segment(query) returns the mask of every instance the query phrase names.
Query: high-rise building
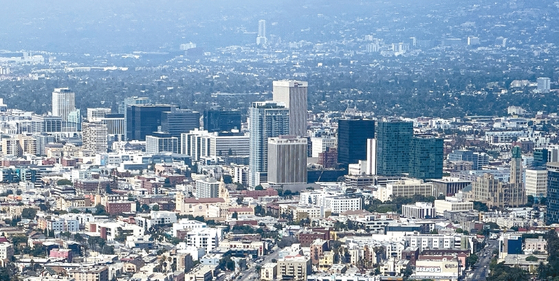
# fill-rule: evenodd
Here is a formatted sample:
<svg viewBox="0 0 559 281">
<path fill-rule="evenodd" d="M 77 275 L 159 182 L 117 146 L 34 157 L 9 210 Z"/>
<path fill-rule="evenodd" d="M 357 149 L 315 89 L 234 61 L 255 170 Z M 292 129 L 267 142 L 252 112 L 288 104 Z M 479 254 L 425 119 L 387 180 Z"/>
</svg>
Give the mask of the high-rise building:
<svg viewBox="0 0 559 281">
<path fill-rule="evenodd" d="M 214 157 L 241 156 L 248 157 L 249 153 L 249 137 L 244 135 L 234 135 L 230 136 L 226 135 L 220 135 L 216 132 L 210 132 L 203 130 L 193 130 L 188 133 L 181 134 L 180 147 L 180 153 L 190 156 L 193 161 L 198 161 L 203 157 Z"/>
<path fill-rule="evenodd" d="M 126 119 L 126 140 L 139 140 L 144 141 L 146 136 L 158 131 L 158 127 L 162 124 L 162 113 L 170 111 L 173 106 L 169 105 L 131 105 L 126 108 L 125 121 Z"/>
<path fill-rule="evenodd" d="M 366 160 L 367 146 L 367 139 L 372 139 L 375 135 L 375 120 L 348 119 L 338 120 L 338 132 L 337 139 L 338 147 L 337 151 L 338 155 L 338 164 L 342 167 L 347 169 L 349 164 L 354 164 L 359 162 L 359 160 Z"/>
<path fill-rule="evenodd" d="M 210 178 L 208 179 L 201 179 L 196 181 L 196 192 L 197 198 L 218 198 L 219 194 L 219 188 L 220 182 L 214 179 L 215 178 Z"/>
<path fill-rule="evenodd" d="M 552 162 L 547 164 L 547 169 L 548 173 L 547 182 L 547 209 L 545 221 L 547 225 L 548 224 L 559 223 L 559 162 Z"/>
<path fill-rule="evenodd" d="M 150 135 L 146 136 L 146 152 L 152 154 L 162 153 L 165 152 L 178 153 L 179 150 L 178 137 L 173 136 L 169 135 L 160 134 L 156 135 Z"/>
<path fill-rule="evenodd" d="M 103 123 L 107 125 L 107 131 L 110 139 L 117 141 L 119 141 L 124 140 L 124 136 L 126 131 L 125 128 L 125 121 L 124 114 L 108 114 L 103 118 L 101 118 L 101 123 Z"/>
<path fill-rule="evenodd" d="M 303 81 L 285 80 L 273 81 L 273 100 L 276 102 L 282 102 L 289 110 L 290 125 L 289 127 L 290 131 L 289 134 L 295 136 L 307 136 L 307 95 L 308 83 Z"/>
<path fill-rule="evenodd" d="M 106 115 L 111 114 L 111 109 L 109 108 L 87 108 L 87 121 L 90 122 L 95 122 L 102 121 L 100 120 L 106 116 Z"/>
<path fill-rule="evenodd" d="M 259 20 L 258 25 L 258 34 L 256 42 L 257 45 L 266 45 L 267 41 L 266 32 L 266 21 L 264 20 Z"/>
<path fill-rule="evenodd" d="M 268 168 L 268 138 L 289 134 L 289 112 L 284 103 L 269 101 L 263 102 L 253 102 L 249 110 L 250 122 L 250 150 L 249 163 L 250 169 L 249 186 L 255 186 L 260 184 L 260 177 L 266 175 Z"/>
<path fill-rule="evenodd" d="M 516 146 L 512 148 L 512 154 L 510 172 L 510 183 L 520 185 L 520 187 L 522 187 L 523 179 L 523 172 L 522 161 L 521 148 L 518 146 Z"/>
<path fill-rule="evenodd" d="M 268 183 L 280 185 L 283 184 L 303 184 L 307 183 L 307 139 L 290 136 L 279 136 L 281 137 L 269 138 L 268 141 Z"/>
<path fill-rule="evenodd" d="M 549 154 L 549 150 L 545 148 L 536 148 L 533 153 L 533 157 L 534 159 L 532 165 L 534 167 L 545 167 L 546 163 L 547 165 Z"/>
<path fill-rule="evenodd" d="M 82 121 L 81 110 L 79 109 L 75 109 L 68 114 L 68 116 L 65 128 L 62 129 L 65 131 L 73 132 L 77 131 L 81 131 L 82 129 Z"/>
<path fill-rule="evenodd" d="M 134 97 L 129 97 L 125 98 L 123 102 L 119 104 L 118 113 L 121 114 L 126 114 L 126 108 L 131 105 L 147 105 L 151 103 L 151 101 L 148 97 L 144 97 L 132 96 Z"/>
<path fill-rule="evenodd" d="M 166 111 L 162 113 L 161 131 L 169 134 L 173 136 L 179 137 L 181 133 L 186 133 L 190 131 L 200 127 L 200 113 L 186 109 L 171 108 L 171 111 Z"/>
<path fill-rule="evenodd" d="M 106 153 L 108 150 L 108 138 L 107 125 L 99 122 L 83 122 L 83 131 L 82 135 L 84 149 L 92 151 L 95 153 Z"/>
<path fill-rule="evenodd" d="M 546 197 L 547 193 L 547 189 L 548 171 L 544 169 L 527 169 L 525 172 L 525 184 L 526 196 L 532 196 L 535 198 L 539 198 Z"/>
<path fill-rule="evenodd" d="M 476 181 L 472 182 L 472 200 L 479 201 L 484 203 L 491 208 L 496 207 L 500 208 L 517 207 L 523 205 L 525 201 L 522 196 L 525 192 L 519 192 L 520 190 L 513 184 L 499 181 L 493 174 L 485 174 L 481 177 L 478 177 Z"/>
<path fill-rule="evenodd" d="M 71 112 L 75 110 L 75 93 L 68 88 L 55 88 L 52 94 L 52 115 L 61 117 L 63 122 L 68 121 L 68 116 Z"/>
<path fill-rule="evenodd" d="M 550 78 L 546 77 L 541 77 L 537 78 L 537 89 L 539 93 L 548 93 L 550 90 Z"/>
<path fill-rule="evenodd" d="M 410 158 L 410 148 L 413 136 L 413 122 L 391 121 L 387 122 L 378 122 L 376 129 L 376 138 L 377 146 L 376 150 L 377 158 L 376 165 L 377 163 L 377 174 L 385 176 L 397 176 L 409 172 Z"/>
<path fill-rule="evenodd" d="M 411 139 L 410 154 L 409 173 L 410 177 L 422 179 L 440 179 L 443 175 L 443 160 L 444 156 L 443 151 L 443 139 L 428 137 L 417 136 Z"/>
<path fill-rule="evenodd" d="M 241 112 L 238 110 L 208 110 L 204 112 L 203 121 L 204 130 L 211 132 L 216 132 L 231 131 L 235 129 L 240 130 L 242 121 L 241 120 Z"/>
</svg>

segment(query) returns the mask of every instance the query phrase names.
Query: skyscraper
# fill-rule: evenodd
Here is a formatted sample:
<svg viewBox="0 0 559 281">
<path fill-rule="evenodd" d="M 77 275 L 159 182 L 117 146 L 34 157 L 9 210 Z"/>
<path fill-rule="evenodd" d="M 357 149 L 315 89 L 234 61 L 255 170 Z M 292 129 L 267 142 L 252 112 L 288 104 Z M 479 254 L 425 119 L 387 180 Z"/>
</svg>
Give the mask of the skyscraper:
<svg viewBox="0 0 559 281">
<path fill-rule="evenodd" d="M 303 184 L 307 183 L 307 138 L 299 138 L 292 136 L 280 136 L 280 137 L 268 139 L 268 183 L 273 184 Z"/>
<path fill-rule="evenodd" d="M 537 79 L 537 88 L 538 92 L 543 93 L 548 93 L 550 90 L 550 78 L 546 77 L 540 77 L 538 78 Z"/>
<path fill-rule="evenodd" d="M 93 151 L 95 153 L 106 153 L 108 149 L 108 136 L 107 125 L 100 122 L 83 122 L 83 147 L 87 150 Z"/>
<path fill-rule="evenodd" d="M 238 110 L 227 110 L 229 111 L 221 110 L 208 110 L 204 112 L 203 123 L 205 131 L 212 132 L 217 132 L 230 131 L 234 129 L 241 130 L 241 112 Z"/>
<path fill-rule="evenodd" d="M 559 162 L 554 162 L 550 163 L 547 163 L 548 176 L 547 194 L 547 209 L 545 221 L 547 225 L 548 224 L 559 223 Z"/>
<path fill-rule="evenodd" d="M 265 175 L 268 169 L 268 138 L 289 134 L 289 111 L 283 103 L 268 101 L 263 102 L 254 102 L 249 109 L 250 123 L 250 158 L 249 163 L 250 169 L 249 186 L 255 186 L 260 184 L 260 178 L 261 174 Z"/>
<path fill-rule="evenodd" d="M 440 179 L 443 175 L 443 139 L 441 139 L 430 137 L 417 136 L 412 138 L 410 149 L 410 154 L 409 175 L 414 178 L 425 179 Z"/>
<path fill-rule="evenodd" d="M 410 156 L 410 147 L 413 135 L 413 122 L 393 121 L 388 121 L 386 122 L 378 122 L 376 130 L 377 150 L 376 148 L 377 158 L 377 174 L 385 176 L 397 176 L 409 172 Z"/>
<path fill-rule="evenodd" d="M 289 134 L 295 136 L 307 136 L 307 95 L 308 83 L 303 81 L 287 80 L 273 81 L 273 100 L 276 102 L 282 102 L 289 109 L 290 123 Z"/>
<path fill-rule="evenodd" d="M 55 88 L 52 94 L 52 115 L 61 117 L 63 122 L 68 121 L 68 116 L 71 112 L 75 110 L 75 93 L 67 88 Z"/>
<path fill-rule="evenodd" d="M 169 105 L 131 105 L 126 107 L 125 121 L 126 119 L 126 140 L 139 140 L 144 141 L 146 136 L 154 132 L 158 131 L 158 127 L 161 125 L 163 112 L 170 111 L 173 106 Z"/>
<path fill-rule="evenodd" d="M 208 178 L 210 179 L 201 179 L 196 181 L 196 192 L 197 198 L 218 198 L 219 194 L 219 188 L 220 182 L 219 182 L 213 178 Z"/>
<path fill-rule="evenodd" d="M 259 20 L 258 25 L 258 34 L 257 39 L 256 41 L 257 45 L 266 45 L 267 41 L 266 34 L 266 21 L 264 20 Z"/>
<path fill-rule="evenodd" d="M 161 131 L 170 134 L 171 136 L 180 137 L 181 133 L 186 133 L 191 131 L 200 127 L 200 113 L 196 111 L 192 111 L 187 109 L 183 109 L 171 108 L 171 111 L 166 111 L 162 113 Z"/>
<path fill-rule="evenodd" d="M 356 163 L 360 160 L 366 160 L 367 156 L 367 139 L 371 139 L 374 138 L 375 132 L 375 120 L 348 119 L 338 121 L 338 150 L 337 148 L 338 156 L 338 164 L 347 169 L 348 165 Z"/>
</svg>

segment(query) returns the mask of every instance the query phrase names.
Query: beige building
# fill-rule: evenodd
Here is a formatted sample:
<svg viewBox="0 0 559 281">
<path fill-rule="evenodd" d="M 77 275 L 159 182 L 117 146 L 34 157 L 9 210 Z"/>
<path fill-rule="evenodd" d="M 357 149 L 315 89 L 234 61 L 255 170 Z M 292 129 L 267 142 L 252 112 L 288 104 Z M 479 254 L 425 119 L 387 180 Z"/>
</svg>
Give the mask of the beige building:
<svg viewBox="0 0 559 281">
<path fill-rule="evenodd" d="M 179 214 L 184 215 L 201 216 L 207 219 L 222 220 L 226 220 L 228 216 L 228 207 L 223 198 L 187 198 L 182 192 L 178 192 L 176 196 L 176 210 Z"/>
<path fill-rule="evenodd" d="M 532 252 L 532 253 L 536 251 L 544 253 L 547 253 L 547 240 L 544 239 L 542 235 L 537 238 L 529 238 L 525 239 L 524 246 L 524 251 L 527 252 Z"/>
<path fill-rule="evenodd" d="M 278 261 L 278 279 L 289 278 L 296 280 L 303 281 L 307 279 L 307 275 L 312 272 L 311 261 L 310 259 L 300 255 L 294 256 L 288 256 Z"/>
<path fill-rule="evenodd" d="M 526 198 L 523 186 L 517 183 L 508 183 L 502 182 L 497 179 L 491 174 L 485 174 L 481 177 L 477 178 L 477 180 L 472 183 L 472 198 L 476 201 L 480 201 L 486 204 L 489 208 L 496 207 L 502 208 L 507 207 L 518 207 L 521 205 L 525 204 L 525 198 Z"/>
<path fill-rule="evenodd" d="M 425 183 L 421 180 L 403 180 L 396 182 L 392 183 L 388 183 L 385 187 L 380 187 L 373 193 L 374 197 L 384 202 L 396 197 L 413 197 L 414 195 L 433 196 L 434 192 L 433 184 L 429 183 Z"/>
<path fill-rule="evenodd" d="M 105 267 L 96 267 L 84 268 L 84 267 L 68 271 L 68 276 L 75 279 L 75 281 L 109 281 L 109 272 L 108 267 L 104 266 Z"/>
<path fill-rule="evenodd" d="M 277 263 L 266 263 L 262 268 L 260 272 L 261 278 L 260 276 L 260 280 L 269 281 L 276 280 L 277 270 Z"/>
<path fill-rule="evenodd" d="M 526 196 L 530 195 L 539 198 L 547 196 L 547 178 L 548 170 L 537 170 L 527 169 L 525 172 L 525 182 Z"/>
<path fill-rule="evenodd" d="M 444 215 L 445 210 L 446 211 L 459 212 L 463 212 L 473 210 L 473 202 L 465 201 L 452 197 L 448 197 L 444 200 L 435 200 L 434 205 L 436 214 L 439 215 Z"/>
</svg>

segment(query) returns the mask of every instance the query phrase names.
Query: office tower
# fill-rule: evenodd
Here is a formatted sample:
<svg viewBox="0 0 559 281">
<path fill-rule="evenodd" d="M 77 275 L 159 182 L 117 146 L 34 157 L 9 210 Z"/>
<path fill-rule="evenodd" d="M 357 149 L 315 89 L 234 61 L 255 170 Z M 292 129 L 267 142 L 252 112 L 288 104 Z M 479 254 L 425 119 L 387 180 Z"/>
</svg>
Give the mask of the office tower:
<svg viewBox="0 0 559 281">
<path fill-rule="evenodd" d="M 119 141 L 124 140 L 124 136 L 126 131 L 125 128 L 125 121 L 124 114 L 108 114 L 104 116 L 106 117 L 101 118 L 100 122 L 107 125 L 107 132 L 110 140 Z"/>
<path fill-rule="evenodd" d="M 81 110 L 79 109 L 75 109 L 68 114 L 68 120 L 67 120 L 65 128 L 62 130 L 72 132 L 77 131 L 81 131 L 82 127 L 82 121 Z"/>
<path fill-rule="evenodd" d="M 267 41 L 266 34 L 266 21 L 264 20 L 259 20 L 258 25 L 258 34 L 256 42 L 257 45 L 266 45 Z"/>
<path fill-rule="evenodd" d="M 472 200 L 479 201 L 484 203 L 491 208 L 495 207 L 500 208 L 518 207 L 525 204 L 525 193 L 523 189 L 519 189 L 516 184 L 502 182 L 495 178 L 495 176 L 491 174 L 485 174 L 481 177 L 478 177 L 476 181 L 472 182 Z"/>
<path fill-rule="evenodd" d="M 260 184 L 260 177 L 266 175 L 268 168 L 268 138 L 289 134 L 289 111 L 283 103 L 270 101 L 263 102 L 253 102 L 249 109 L 250 123 L 250 158 L 249 163 L 250 169 L 249 186 L 255 186 Z"/>
<path fill-rule="evenodd" d="M 533 155 L 534 161 L 533 159 L 532 167 L 545 167 L 545 166 L 547 163 L 548 162 L 549 150 L 544 148 L 538 148 L 534 150 Z"/>
<path fill-rule="evenodd" d="M 108 136 L 107 125 L 99 122 L 84 122 L 82 136 L 83 134 L 83 149 L 91 151 L 95 153 L 106 153 L 108 150 Z"/>
<path fill-rule="evenodd" d="M 413 136 L 413 122 L 391 121 L 387 122 L 378 122 L 376 130 L 376 135 L 377 147 L 376 151 L 377 155 L 377 174 L 385 176 L 397 176 L 409 172 L 410 156 L 410 148 Z"/>
<path fill-rule="evenodd" d="M 100 120 L 106 116 L 106 115 L 111 114 L 111 109 L 109 108 L 87 108 L 87 121 L 90 122 L 95 122 L 102 121 Z"/>
<path fill-rule="evenodd" d="M 126 118 L 126 140 L 137 140 L 144 141 L 146 136 L 158 131 L 158 127 L 162 124 L 162 113 L 170 111 L 173 106 L 169 105 L 131 105 L 126 108 L 125 120 Z"/>
<path fill-rule="evenodd" d="M 347 169 L 349 164 L 353 164 L 358 163 L 359 160 L 365 160 L 367 151 L 367 139 L 372 139 L 375 135 L 375 120 L 347 119 L 338 121 L 338 133 L 337 137 L 338 149 L 337 148 L 338 156 L 338 164 L 343 168 Z"/>
<path fill-rule="evenodd" d="M 166 111 L 162 113 L 161 131 L 169 134 L 172 136 L 180 137 L 181 133 L 186 133 L 190 131 L 200 127 L 200 113 L 198 112 L 185 109 L 172 108 L 171 111 Z"/>
<path fill-rule="evenodd" d="M 512 148 L 512 154 L 510 172 L 510 183 L 514 184 L 518 184 L 522 187 L 523 177 L 522 161 L 521 148 L 518 146 L 516 146 Z"/>
<path fill-rule="evenodd" d="M 547 169 L 548 173 L 547 182 L 547 210 L 546 214 L 545 223 L 548 224 L 559 223 L 559 162 L 553 162 L 551 163 L 547 163 Z"/>
<path fill-rule="evenodd" d="M 178 138 L 170 135 L 159 134 L 157 135 L 150 135 L 146 136 L 146 152 L 150 154 L 155 154 L 167 152 L 174 153 L 178 153 L 178 149 L 179 145 L 178 142 Z"/>
<path fill-rule="evenodd" d="M 290 136 L 282 136 L 274 138 L 268 138 L 268 183 L 280 185 L 283 184 L 303 184 L 307 183 L 307 139 Z"/>
<path fill-rule="evenodd" d="M 75 93 L 67 88 L 55 88 L 52 94 L 52 115 L 61 117 L 63 122 L 68 121 L 68 116 L 71 112 L 75 110 Z"/>
<path fill-rule="evenodd" d="M 526 196 L 532 196 L 535 198 L 541 198 L 546 197 L 547 193 L 547 183 L 548 171 L 544 169 L 527 169 L 525 172 L 525 184 Z"/>
<path fill-rule="evenodd" d="M 474 170 L 481 170 L 485 166 L 489 164 L 489 156 L 485 153 L 475 153 L 471 151 L 467 150 L 455 150 L 447 155 L 447 160 L 453 162 L 462 161 L 467 161 L 473 163 L 472 168 Z"/>
<path fill-rule="evenodd" d="M 548 93 L 550 90 L 550 78 L 546 77 L 541 77 L 537 78 L 537 89 L 539 93 Z"/>
<path fill-rule="evenodd" d="M 196 183 L 196 197 L 199 198 L 218 198 L 219 192 L 219 188 L 220 182 L 216 180 L 213 178 L 208 178 L 210 179 L 205 179 L 197 180 Z"/>
<path fill-rule="evenodd" d="M 126 114 L 126 109 L 128 106 L 135 105 L 147 105 L 151 103 L 151 101 L 148 97 L 144 97 L 132 96 L 134 97 L 129 97 L 125 98 L 123 102 L 119 104 L 118 113 L 121 114 Z"/>
<path fill-rule="evenodd" d="M 307 93 L 308 83 L 303 81 L 285 80 L 273 81 L 273 100 L 276 102 L 282 102 L 289 110 L 289 130 L 290 128 L 289 135 L 298 136 L 307 136 Z"/>
<path fill-rule="evenodd" d="M 241 120 L 241 112 L 238 110 L 208 110 L 204 112 L 203 121 L 204 130 L 211 132 L 217 132 L 230 131 L 235 129 L 240 130 L 242 121 Z"/>
<path fill-rule="evenodd" d="M 319 157 L 319 154 L 326 151 L 329 148 L 335 148 L 337 142 L 336 138 L 329 137 L 325 138 L 315 137 L 317 138 L 311 138 L 312 150 L 311 158 L 312 157 Z"/>
<path fill-rule="evenodd" d="M 417 136 L 412 139 L 410 149 L 410 158 L 409 173 L 410 177 L 421 179 L 440 179 L 443 175 L 443 160 L 444 156 L 443 149 L 443 139 L 441 139 L 430 137 Z"/>
<path fill-rule="evenodd" d="M 366 175 L 376 175 L 377 173 L 377 169 L 376 171 L 377 165 L 377 153 L 376 148 L 377 150 L 377 144 L 376 139 L 367 139 L 367 157 L 366 172 L 365 170 Z"/>
<path fill-rule="evenodd" d="M 42 132 L 45 133 L 62 132 L 62 126 L 63 122 L 61 117 L 57 116 L 41 116 L 42 121 L 43 124 L 43 128 Z"/>
</svg>

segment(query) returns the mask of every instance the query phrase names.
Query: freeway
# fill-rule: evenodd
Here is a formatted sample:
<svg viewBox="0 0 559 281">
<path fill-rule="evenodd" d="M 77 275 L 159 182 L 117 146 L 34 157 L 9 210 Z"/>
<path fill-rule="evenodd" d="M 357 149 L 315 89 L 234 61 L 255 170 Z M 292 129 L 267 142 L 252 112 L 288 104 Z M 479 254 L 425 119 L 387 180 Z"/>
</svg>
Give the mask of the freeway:
<svg viewBox="0 0 559 281">
<path fill-rule="evenodd" d="M 473 272 L 470 276 L 468 276 L 467 280 L 485 280 L 488 274 L 489 266 L 492 256 L 493 252 L 498 246 L 498 240 L 488 240 L 486 247 L 478 253 L 479 259 Z"/>
</svg>

